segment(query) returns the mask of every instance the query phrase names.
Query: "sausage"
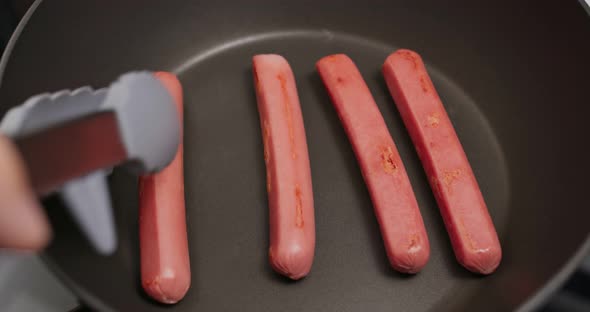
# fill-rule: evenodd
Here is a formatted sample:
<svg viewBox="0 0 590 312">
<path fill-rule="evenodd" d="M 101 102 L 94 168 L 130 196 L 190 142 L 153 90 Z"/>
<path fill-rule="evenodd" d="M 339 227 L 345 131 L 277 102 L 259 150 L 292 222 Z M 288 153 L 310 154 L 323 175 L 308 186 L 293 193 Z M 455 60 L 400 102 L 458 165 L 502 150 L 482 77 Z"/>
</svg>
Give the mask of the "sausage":
<svg viewBox="0 0 590 312">
<path fill-rule="evenodd" d="M 253 72 L 264 150 L 264 158 L 266 166 L 266 182 L 269 206 L 270 236 L 269 261 L 275 271 L 294 280 L 301 279 L 310 272 L 313 260 L 315 247 L 315 219 L 310 164 L 303 120 L 294 77 L 290 66 L 282 56 L 268 54 L 253 56 Z"/>
<path fill-rule="evenodd" d="M 329 93 L 338 115 L 352 146 L 371 197 L 388 258 L 393 268 L 404 273 L 416 273 L 424 267 L 429 259 L 430 247 L 423 221 L 413 190 L 398 151 L 381 114 L 367 86 L 353 61 L 345 55 L 338 54 L 322 58 L 317 62 L 316 67 Z"/>
<path fill-rule="evenodd" d="M 498 237 L 472 169 L 451 122 L 428 74 L 421 57 L 415 52 L 403 49 L 395 52 L 387 58 L 382 68 L 387 85 L 418 153 L 428 178 L 449 235 L 457 259 L 464 267 L 473 272 L 483 274 L 490 274 L 497 268 L 501 260 L 501 249 Z"/>
<path fill-rule="evenodd" d="M 190 287 L 191 278 L 185 214 L 182 131 L 181 132 L 181 141 L 175 157 L 171 163 L 159 173 L 140 177 L 139 184 L 139 230 L 141 279 L 143 288 L 147 294 L 157 301 L 168 304 L 173 304 L 182 299 Z M 181 121 L 183 108 L 182 87 L 175 75 L 165 72 L 158 72 L 154 74 L 169 91 L 175 102 Z"/>
</svg>

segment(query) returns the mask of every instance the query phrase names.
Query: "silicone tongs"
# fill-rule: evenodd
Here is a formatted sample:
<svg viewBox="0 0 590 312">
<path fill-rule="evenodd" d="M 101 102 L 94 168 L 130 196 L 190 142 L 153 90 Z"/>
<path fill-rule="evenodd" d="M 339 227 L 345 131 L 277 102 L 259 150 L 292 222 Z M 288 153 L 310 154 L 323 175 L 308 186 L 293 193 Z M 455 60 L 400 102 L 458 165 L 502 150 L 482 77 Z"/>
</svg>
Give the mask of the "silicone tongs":
<svg viewBox="0 0 590 312">
<path fill-rule="evenodd" d="M 172 98 L 163 85 L 149 72 L 131 72 L 121 76 L 108 87 L 95 90 L 87 86 L 76 89 L 36 95 L 8 112 L 0 124 L 0 130 L 14 141 L 21 154 L 27 168 L 32 186 L 37 194 L 41 197 L 57 192 L 61 195 L 68 209 L 90 242 L 100 254 L 108 255 L 116 250 L 117 238 L 106 177 L 115 166 L 121 166 L 138 175 L 158 172 L 172 161 L 179 143 L 180 128 L 179 121 Z"/>
</svg>

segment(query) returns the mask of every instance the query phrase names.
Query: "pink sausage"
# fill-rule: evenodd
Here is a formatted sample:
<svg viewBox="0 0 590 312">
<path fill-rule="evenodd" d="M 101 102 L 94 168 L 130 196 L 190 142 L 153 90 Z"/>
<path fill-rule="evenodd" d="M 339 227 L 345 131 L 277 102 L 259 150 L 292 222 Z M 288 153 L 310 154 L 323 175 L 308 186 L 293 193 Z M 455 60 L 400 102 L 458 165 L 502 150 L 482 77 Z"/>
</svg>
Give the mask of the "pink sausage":
<svg viewBox="0 0 590 312">
<path fill-rule="evenodd" d="M 270 264 L 276 272 L 295 280 L 302 278 L 310 272 L 313 260 L 315 247 L 315 232 L 314 209 L 311 176 L 305 130 L 295 80 L 290 66 L 281 55 L 256 55 L 253 59 L 253 72 L 263 139 L 270 221 L 270 241 L 269 256 Z"/>
<path fill-rule="evenodd" d="M 490 274 L 497 268 L 501 260 L 501 249 L 498 237 L 472 169 L 451 122 L 428 74 L 421 58 L 417 53 L 409 50 L 398 50 L 387 58 L 382 69 L 387 84 L 424 167 L 438 204 L 456 256 L 459 262 L 470 271 L 483 274 Z"/>
<path fill-rule="evenodd" d="M 181 141 L 176 156 L 166 168 L 157 174 L 141 177 L 139 181 L 139 194 L 140 200 L 139 215 L 140 261 L 142 286 L 146 293 L 159 302 L 170 304 L 175 303 L 182 299 L 189 289 L 191 281 L 190 265 L 186 227 L 185 210 L 183 168 L 183 146 Z M 174 74 L 163 72 L 159 72 L 154 75 L 160 80 L 174 99 L 179 113 L 179 117 L 182 121 L 183 102 L 181 85 Z"/>
<path fill-rule="evenodd" d="M 316 67 L 330 95 L 335 108 L 351 143 L 371 197 L 384 242 L 387 255 L 393 268 L 404 273 L 416 273 L 424 267 L 429 258 L 430 248 L 422 217 L 404 166 L 391 136 L 380 112 L 369 90 L 360 73 L 351 59 L 345 55 L 338 54 L 325 57 L 317 62 Z"/>
</svg>

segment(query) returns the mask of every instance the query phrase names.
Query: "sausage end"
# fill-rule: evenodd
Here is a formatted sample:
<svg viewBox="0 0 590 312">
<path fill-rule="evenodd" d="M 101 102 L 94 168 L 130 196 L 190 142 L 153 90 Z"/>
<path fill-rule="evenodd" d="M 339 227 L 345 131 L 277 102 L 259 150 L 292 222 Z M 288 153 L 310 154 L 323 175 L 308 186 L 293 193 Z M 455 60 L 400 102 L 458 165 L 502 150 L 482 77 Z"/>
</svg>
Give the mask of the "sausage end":
<svg viewBox="0 0 590 312">
<path fill-rule="evenodd" d="M 260 66 L 269 66 L 286 67 L 290 68 L 290 67 L 287 61 L 283 56 L 276 54 L 260 54 L 253 56 L 252 61 L 254 70 Z"/>
<path fill-rule="evenodd" d="M 163 271 L 161 274 L 142 279 L 142 284 L 143 288 L 149 296 L 158 301 L 165 304 L 174 304 L 180 301 L 187 293 L 191 283 L 190 272 L 176 272 L 170 269 Z"/>
<path fill-rule="evenodd" d="M 397 271 L 402 273 L 413 274 L 417 273 L 425 267 L 430 257 L 430 247 L 427 239 L 425 236 L 425 242 L 417 239 L 412 241 L 405 249 L 401 250 L 388 251 L 388 256 L 391 266 Z"/>
<path fill-rule="evenodd" d="M 272 267 L 276 272 L 293 280 L 298 280 L 308 275 L 311 269 L 313 258 L 313 247 L 310 251 L 305 249 L 300 245 L 290 245 L 288 249 L 276 249 L 271 246 L 269 249 L 269 260 Z"/>
<path fill-rule="evenodd" d="M 413 65 L 414 69 L 418 69 L 419 65 L 423 63 L 422 59 L 420 55 L 414 51 L 407 49 L 399 49 L 391 54 L 387 57 L 385 62 L 382 67 L 385 68 L 389 64 L 395 64 L 399 61 L 409 61 Z"/>
<path fill-rule="evenodd" d="M 320 59 L 316 62 L 316 68 L 319 72 L 323 66 L 328 66 L 328 64 L 333 63 L 353 63 L 352 59 L 345 54 L 332 54 L 334 55 L 329 55 L 324 57 Z"/>
<path fill-rule="evenodd" d="M 484 275 L 488 275 L 492 273 L 496 270 L 499 265 L 501 261 L 502 255 L 501 249 L 498 247 L 491 247 L 484 250 L 476 250 L 463 255 L 457 257 L 457 259 L 461 265 L 462 265 L 471 272 Z"/>
</svg>

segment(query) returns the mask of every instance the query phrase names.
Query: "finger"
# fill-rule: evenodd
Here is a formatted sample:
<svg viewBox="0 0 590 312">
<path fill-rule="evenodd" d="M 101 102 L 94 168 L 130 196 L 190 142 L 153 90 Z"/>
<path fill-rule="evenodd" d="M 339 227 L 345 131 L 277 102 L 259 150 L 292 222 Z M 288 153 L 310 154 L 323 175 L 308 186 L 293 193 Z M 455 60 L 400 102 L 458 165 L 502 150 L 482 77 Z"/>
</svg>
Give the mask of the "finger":
<svg viewBox="0 0 590 312">
<path fill-rule="evenodd" d="M 10 140 L 0 134 L 0 247 L 5 248 L 35 250 L 43 249 L 50 240 L 51 232 L 47 218 L 30 187 L 29 183 L 23 163 L 16 149 Z"/>
</svg>

